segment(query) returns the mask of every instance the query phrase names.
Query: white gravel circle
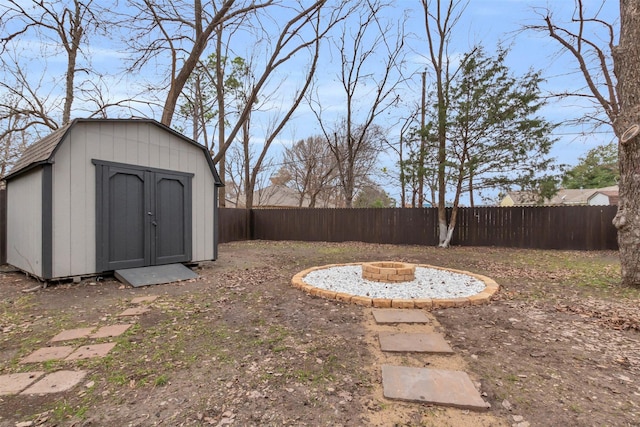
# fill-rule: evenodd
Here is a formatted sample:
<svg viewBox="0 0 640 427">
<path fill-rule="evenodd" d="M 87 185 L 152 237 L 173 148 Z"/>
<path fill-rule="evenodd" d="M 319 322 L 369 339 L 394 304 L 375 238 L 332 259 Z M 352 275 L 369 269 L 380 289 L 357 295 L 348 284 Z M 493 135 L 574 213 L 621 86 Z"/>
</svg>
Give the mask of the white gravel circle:
<svg viewBox="0 0 640 427">
<path fill-rule="evenodd" d="M 384 283 L 367 280 L 362 278 L 362 265 L 347 265 L 320 269 L 309 272 L 301 279 L 307 284 L 319 288 L 353 295 L 373 298 L 396 299 L 438 299 L 461 298 L 477 294 L 483 291 L 486 286 L 481 280 L 468 275 L 437 269 L 416 266 L 414 281 L 394 283 Z"/>
</svg>

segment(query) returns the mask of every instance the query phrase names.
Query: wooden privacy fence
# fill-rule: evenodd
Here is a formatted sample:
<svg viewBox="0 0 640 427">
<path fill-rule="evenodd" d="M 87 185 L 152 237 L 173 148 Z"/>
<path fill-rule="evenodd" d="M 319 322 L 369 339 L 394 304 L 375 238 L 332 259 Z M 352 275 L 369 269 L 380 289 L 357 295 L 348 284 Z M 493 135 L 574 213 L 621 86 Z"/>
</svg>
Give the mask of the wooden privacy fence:
<svg viewBox="0 0 640 427">
<path fill-rule="evenodd" d="M 368 209 L 254 209 L 249 211 L 241 209 L 220 209 L 220 242 L 255 239 L 272 240 L 326 241 L 332 242 L 354 241 L 395 244 L 437 245 L 437 209 L 433 208 L 372 208 Z M 617 206 L 564 206 L 560 207 L 491 207 L 459 208 L 458 219 L 452 240 L 452 245 L 516 247 L 523 248 L 592 250 L 617 249 L 616 230 L 611 221 L 617 212 Z"/>
<path fill-rule="evenodd" d="M 246 209 L 226 208 L 219 208 L 218 232 L 218 241 L 221 243 L 236 241 L 251 240 L 250 223 L 251 211 Z"/>
<path fill-rule="evenodd" d="M 256 209 L 250 210 L 221 208 L 219 219 L 219 242 L 259 239 L 268 240 L 326 241 L 330 242 L 357 241 L 375 243 L 427 245 L 434 247 L 437 243 L 437 208 L 307 209 Z M 483 207 L 459 209 L 457 225 L 452 240 L 452 245 L 515 247 L 523 248 L 593 250 L 617 249 L 616 231 L 611 222 L 617 211 L 617 206 L 563 206 L 559 207 Z M 6 263 L 6 190 L 0 188 L 0 264 Z"/>
</svg>

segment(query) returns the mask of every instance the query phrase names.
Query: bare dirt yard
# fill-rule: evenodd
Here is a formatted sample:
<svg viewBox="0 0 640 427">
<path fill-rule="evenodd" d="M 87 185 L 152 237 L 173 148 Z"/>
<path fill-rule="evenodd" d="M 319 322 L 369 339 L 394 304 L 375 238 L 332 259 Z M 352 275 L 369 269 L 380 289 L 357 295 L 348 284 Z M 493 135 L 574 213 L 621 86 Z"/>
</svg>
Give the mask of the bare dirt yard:
<svg viewBox="0 0 640 427">
<path fill-rule="evenodd" d="M 33 290 L 38 283 L 18 272 L 0 273 L 0 375 L 30 371 L 85 370 L 89 373 L 81 384 L 67 392 L 39 395 L 0 395 L 0 426 L 225 426 L 640 426 L 640 291 L 619 287 L 619 264 L 615 252 L 578 252 L 483 248 L 436 248 L 355 243 L 249 242 L 221 244 L 219 260 L 198 266 L 199 278 L 189 282 L 141 288 L 128 288 L 111 278 L 59 284 Z M 493 278 L 502 287 L 489 305 L 433 311 L 435 328 L 444 335 L 456 352 L 453 356 L 405 355 L 388 356 L 379 351 L 370 309 L 309 296 L 289 285 L 293 274 L 316 265 L 382 260 L 429 264 L 475 272 Z M 484 413 L 385 400 L 382 395 L 380 365 L 384 363 L 465 369 L 492 408 Z M 123 323 L 117 314 L 130 307 L 132 297 L 159 295 L 146 314 L 126 320 L 135 325 L 115 340 L 117 345 L 105 358 L 20 364 L 18 360 L 45 345 L 61 330 Z"/>
</svg>

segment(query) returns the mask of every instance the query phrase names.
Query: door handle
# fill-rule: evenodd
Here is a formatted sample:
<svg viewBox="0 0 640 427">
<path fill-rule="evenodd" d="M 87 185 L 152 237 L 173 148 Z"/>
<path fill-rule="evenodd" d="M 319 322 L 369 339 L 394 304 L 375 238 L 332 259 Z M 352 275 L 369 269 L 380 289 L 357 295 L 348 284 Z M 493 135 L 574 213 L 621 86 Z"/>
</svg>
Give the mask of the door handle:
<svg viewBox="0 0 640 427">
<path fill-rule="evenodd" d="M 154 220 L 150 223 L 154 226 L 157 226 L 157 222 Z"/>
</svg>

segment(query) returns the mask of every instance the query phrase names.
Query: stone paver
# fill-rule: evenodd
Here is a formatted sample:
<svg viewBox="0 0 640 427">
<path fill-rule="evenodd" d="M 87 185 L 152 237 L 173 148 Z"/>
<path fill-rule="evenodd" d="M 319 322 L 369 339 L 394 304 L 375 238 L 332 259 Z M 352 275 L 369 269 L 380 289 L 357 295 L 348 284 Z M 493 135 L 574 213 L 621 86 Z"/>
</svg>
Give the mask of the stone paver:
<svg viewBox="0 0 640 427">
<path fill-rule="evenodd" d="M 116 325 L 106 326 L 100 328 L 94 333 L 90 335 L 90 338 L 97 338 L 116 337 L 121 335 L 129 329 L 133 325 L 129 324 L 120 324 Z"/>
<path fill-rule="evenodd" d="M 21 394 L 41 394 L 62 392 L 71 389 L 83 380 L 86 375 L 86 371 L 58 371 L 47 375 L 42 379 L 23 391 Z"/>
<path fill-rule="evenodd" d="M 385 398 L 455 407 L 464 409 L 483 410 L 490 408 L 489 404 L 482 399 L 466 372 L 383 365 L 382 369 L 383 391 Z"/>
<path fill-rule="evenodd" d="M 5 395 L 16 394 L 25 389 L 45 373 L 40 371 L 36 371 L 34 372 L 30 372 L 4 375 L 0 376 L 0 396 Z"/>
<path fill-rule="evenodd" d="M 55 347 L 48 347 L 40 348 L 24 358 L 20 360 L 20 364 L 30 363 L 34 363 L 63 359 L 70 355 L 74 350 L 74 346 L 59 346 Z"/>
<path fill-rule="evenodd" d="M 407 333 L 379 332 L 379 339 L 382 351 L 391 352 L 410 352 L 433 353 L 453 353 L 453 350 L 445 340 L 443 336 L 437 333 Z"/>
<path fill-rule="evenodd" d="M 430 323 L 430 318 L 426 313 L 420 310 L 410 309 L 383 309 L 373 308 L 372 312 L 376 322 L 379 324 L 411 323 Z"/>
<path fill-rule="evenodd" d="M 155 301 L 158 297 L 159 296 L 152 295 L 150 296 L 146 296 L 133 298 L 131 301 L 132 304 L 137 304 L 150 303 Z"/>
<path fill-rule="evenodd" d="M 150 309 L 145 307 L 135 307 L 127 309 L 125 311 L 117 315 L 120 317 L 135 316 L 141 315 L 149 311 L 150 311 Z"/>
<path fill-rule="evenodd" d="M 71 340 L 89 337 L 88 336 L 92 333 L 95 328 L 92 327 L 90 328 L 80 328 L 68 330 L 65 330 L 59 333 L 51 339 L 51 342 L 55 342 Z"/>
<path fill-rule="evenodd" d="M 74 360 L 86 359 L 90 358 L 99 357 L 104 357 L 109 351 L 115 347 L 116 343 L 105 343 L 101 344 L 95 344 L 91 345 L 83 346 L 79 348 L 69 355 L 65 360 L 69 361 Z"/>
</svg>

